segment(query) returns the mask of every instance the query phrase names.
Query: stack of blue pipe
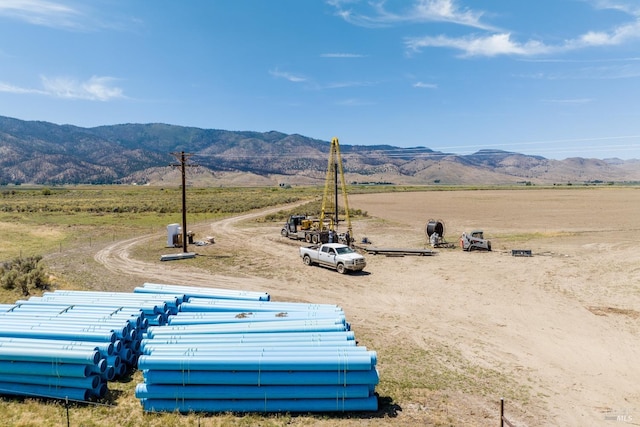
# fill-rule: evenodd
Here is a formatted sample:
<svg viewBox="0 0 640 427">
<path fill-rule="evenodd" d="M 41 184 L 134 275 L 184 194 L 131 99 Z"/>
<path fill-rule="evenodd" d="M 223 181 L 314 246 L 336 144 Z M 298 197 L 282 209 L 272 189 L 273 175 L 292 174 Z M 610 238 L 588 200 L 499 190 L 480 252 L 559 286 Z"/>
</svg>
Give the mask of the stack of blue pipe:
<svg viewBox="0 0 640 427">
<path fill-rule="evenodd" d="M 218 296 L 225 290 L 166 285 L 146 284 L 134 292 L 142 294 L 151 290 L 170 293 L 179 292 L 186 295 L 177 314 L 169 316 L 167 325 L 148 328 L 142 343 L 138 366 L 143 372 L 144 382 L 137 385 L 135 392 L 146 412 L 337 412 L 378 410 L 375 389 L 379 379 L 376 367 L 376 353 L 358 345 L 341 308 L 335 305 L 274 302 L 267 297 L 248 293 L 237 299 L 228 295 Z"/>
<path fill-rule="evenodd" d="M 0 395 L 14 395 L 66 399 L 83 401 L 103 398 L 108 390 L 108 382 L 124 375 L 137 365 L 141 339 L 149 324 L 164 324 L 171 313 L 176 313 L 184 295 L 148 295 L 144 296 L 128 293 L 69 291 L 44 292 L 43 296 L 18 301 L 14 304 L 0 306 Z"/>
<path fill-rule="evenodd" d="M 86 401 L 103 398 L 108 390 L 108 382 L 123 375 L 136 366 L 143 370 L 144 382 L 136 386 L 136 394 L 146 411 L 215 412 L 287 412 L 368 411 L 377 409 L 375 390 L 378 380 L 375 352 L 356 346 L 355 338 L 340 307 L 329 305 L 272 302 L 267 293 L 146 283 L 131 293 L 72 291 L 45 292 L 43 296 L 0 305 L 0 395 L 14 395 Z"/>
</svg>

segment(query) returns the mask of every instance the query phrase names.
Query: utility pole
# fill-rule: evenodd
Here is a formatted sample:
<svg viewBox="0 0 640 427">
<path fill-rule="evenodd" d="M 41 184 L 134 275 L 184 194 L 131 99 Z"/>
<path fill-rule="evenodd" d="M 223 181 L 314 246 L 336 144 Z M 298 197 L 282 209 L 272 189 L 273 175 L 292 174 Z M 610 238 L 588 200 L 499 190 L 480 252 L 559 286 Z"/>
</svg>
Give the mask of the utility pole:
<svg viewBox="0 0 640 427">
<path fill-rule="evenodd" d="M 183 252 L 187 254 L 187 232 L 186 209 L 186 173 L 185 171 L 186 167 L 193 167 L 198 166 L 193 164 L 187 164 L 187 161 L 191 154 L 187 154 L 183 151 L 179 153 L 170 153 L 181 163 L 177 164 L 173 164 L 170 166 L 177 167 L 181 167 L 181 174 L 182 196 L 182 232 Z"/>
</svg>

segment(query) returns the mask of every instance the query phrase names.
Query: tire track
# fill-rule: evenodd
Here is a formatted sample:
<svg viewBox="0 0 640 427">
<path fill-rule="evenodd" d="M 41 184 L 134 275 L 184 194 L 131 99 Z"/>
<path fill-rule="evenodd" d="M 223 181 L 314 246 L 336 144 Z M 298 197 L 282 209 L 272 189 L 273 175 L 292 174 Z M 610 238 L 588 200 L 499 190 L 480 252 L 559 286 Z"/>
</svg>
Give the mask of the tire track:
<svg viewBox="0 0 640 427">
<path fill-rule="evenodd" d="M 138 245 L 144 244 L 158 237 L 158 234 L 149 234 L 116 242 L 107 246 L 96 253 L 94 259 L 112 273 L 123 275 L 140 277 L 148 281 L 157 281 L 161 283 L 168 283 L 183 284 L 187 278 L 189 284 L 194 286 L 223 287 L 246 289 L 248 287 L 268 287 L 272 280 L 256 277 L 235 277 L 215 274 L 196 268 L 173 264 L 158 264 L 135 259 L 131 257 L 132 248 Z M 251 242 L 251 233 L 237 227 L 238 223 L 299 206 L 307 202 L 306 200 L 283 206 L 274 207 L 226 218 L 210 223 L 209 227 L 217 233 L 224 234 L 225 238 L 233 241 L 237 244 L 249 246 L 254 246 L 260 243 Z M 207 227 L 202 224 L 198 224 L 193 229 L 201 229 Z"/>
</svg>

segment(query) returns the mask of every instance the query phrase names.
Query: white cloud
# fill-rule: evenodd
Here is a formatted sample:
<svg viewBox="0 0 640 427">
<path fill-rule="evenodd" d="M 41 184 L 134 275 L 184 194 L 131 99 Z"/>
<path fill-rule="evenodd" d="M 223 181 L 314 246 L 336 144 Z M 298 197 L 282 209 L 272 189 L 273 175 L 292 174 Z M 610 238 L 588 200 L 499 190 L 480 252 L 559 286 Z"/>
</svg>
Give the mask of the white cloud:
<svg viewBox="0 0 640 427">
<path fill-rule="evenodd" d="M 53 96 L 61 98 L 106 101 L 113 99 L 124 97 L 122 89 L 111 84 L 116 80 L 110 77 L 106 77 L 92 76 L 89 80 L 82 82 L 73 79 L 61 77 L 49 78 L 42 75 L 41 79 L 45 92 Z"/>
<path fill-rule="evenodd" d="M 591 4 L 594 8 L 601 9 L 608 9 L 617 10 L 629 14 L 634 15 L 638 15 L 639 10 L 638 7 L 639 6 L 637 0 L 582 0 Z"/>
<path fill-rule="evenodd" d="M 277 78 L 282 78 L 287 80 L 291 82 L 298 83 L 306 82 L 308 78 L 301 76 L 297 75 L 287 72 L 283 72 L 276 69 L 277 70 L 272 70 L 268 72 L 273 76 Z"/>
<path fill-rule="evenodd" d="M 321 87 L 321 89 L 337 89 L 353 87 L 366 87 L 375 86 L 376 84 L 375 82 L 363 81 L 347 81 L 343 82 L 337 82 L 329 83 Z"/>
<path fill-rule="evenodd" d="M 405 47 L 409 53 L 415 53 L 429 47 L 451 48 L 462 52 L 461 56 L 466 57 L 480 56 L 491 57 L 502 55 L 521 56 L 532 56 L 553 53 L 557 53 L 592 47 L 599 47 L 620 45 L 635 39 L 640 39 L 640 20 L 632 23 L 619 26 L 608 32 L 600 32 L 590 31 L 574 39 L 567 40 L 563 43 L 555 45 L 548 45 L 537 40 L 531 40 L 520 42 L 513 40 L 510 33 L 501 33 L 486 35 L 477 35 L 455 38 L 442 35 L 410 38 L 405 38 Z"/>
<path fill-rule="evenodd" d="M 566 42 L 564 47 L 567 49 L 573 49 L 591 47 L 595 47 L 619 45 L 635 39 L 640 39 L 640 17 L 634 22 L 619 26 L 608 32 L 599 31 L 601 32 L 591 31 L 586 33 L 573 40 Z"/>
<path fill-rule="evenodd" d="M 393 12 L 387 9 L 385 1 L 371 2 L 349 1 L 333 0 L 326 2 L 335 7 L 337 16 L 352 24 L 365 27 L 379 27 L 405 23 L 436 22 L 447 22 L 482 29 L 489 29 L 493 27 L 481 21 L 484 12 L 459 7 L 457 0 L 414 0 L 410 6 L 398 12 Z"/>
<path fill-rule="evenodd" d="M 36 25 L 60 28 L 77 29 L 82 28 L 83 13 L 64 4 L 56 2 L 44 0 L 2 0 L 0 3 L 0 16 L 3 16 L 24 21 L 31 24 Z"/>
<path fill-rule="evenodd" d="M 409 38 L 405 39 L 405 45 L 408 51 L 413 52 L 418 52 L 422 49 L 428 47 L 441 47 L 457 49 L 463 52 L 462 56 L 468 57 L 475 56 L 487 56 L 491 57 L 501 55 L 533 55 L 551 52 L 551 48 L 538 41 L 529 41 L 523 44 L 513 41 L 509 33 L 503 33 L 484 36 L 471 36 L 459 38 L 453 38 L 441 35 L 434 37 L 430 36 L 419 38 Z"/>
<path fill-rule="evenodd" d="M 41 90 L 24 88 L 6 83 L 4 82 L 0 82 L 0 92 L 18 94 L 45 94 L 47 93 Z"/>
<path fill-rule="evenodd" d="M 323 54 L 319 55 L 322 57 L 329 58 L 362 58 L 366 56 L 361 54 L 340 53 L 325 53 L 327 54 Z"/>
<path fill-rule="evenodd" d="M 59 98 L 88 100 L 95 101 L 107 101 L 120 98 L 125 98 L 122 89 L 113 85 L 113 83 L 116 79 L 109 77 L 92 76 L 89 80 L 82 82 L 70 78 L 60 77 L 50 78 L 42 75 L 41 80 L 43 88 L 39 89 L 21 87 L 2 82 L 0 82 L 0 92 L 19 94 L 32 94 L 49 96 Z"/>
<path fill-rule="evenodd" d="M 466 8 L 461 8 L 457 5 L 455 0 L 419 0 L 414 6 L 413 11 L 415 14 L 413 20 L 420 21 L 440 21 L 449 22 L 472 27 L 481 28 L 489 28 L 490 26 L 481 22 L 484 12 L 476 12 Z"/>
<path fill-rule="evenodd" d="M 435 89 L 439 88 L 437 84 L 420 82 L 419 82 L 417 82 L 413 84 L 413 87 L 417 88 L 426 89 Z"/>
<path fill-rule="evenodd" d="M 78 32 L 90 32 L 105 29 L 122 31 L 128 29 L 132 26 L 140 26 L 143 22 L 133 17 L 113 16 L 110 9 L 104 8 L 97 10 L 100 6 L 99 2 L 75 1 L 72 7 L 69 0 L 0 0 L 0 17 L 17 20 L 33 25 Z"/>
<path fill-rule="evenodd" d="M 462 52 L 461 57 L 483 56 L 490 57 L 501 55 L 522 56 L 532 56 L 544 54 L 565 52 L 569 51 L 594 47 L 602 47 L 622 45 L 630 41 L 640 39 L 640 5 L 623 0 L 584 0 L 597 9 L 605 9 L 616 10 L 630 16 L 632 21 L 617 26 L 608 31 L 588 31 L 576 37 L 554 45 L 546 44 L 541 41 L 531 39 L 524 41 L 515 41 L 508 32 L 485 35 L 474 35 L 462 37 L 449 37 L 445 35 L 405 38 L 405 44 L 408 53 L 414 53 L 428 47 L 439 47 L 455 49 Z M 423 6 L 426 15 L 436 13 L 442 16 L 450 16 L 465 17 L 465 13 L 455 13 L 449 7 L 448 1 L 425 0 Z M 467 12 L 470 22 L 478 22 L 482 14 Z"/>
<path fill-rule="evenodd" d="M 346 99 L 336 102 L 337 105 L 352 107 L 364 106 L 375 105 L 373 102 L 354 98 L 349 98 L 351 99 Z"/>
</svg>

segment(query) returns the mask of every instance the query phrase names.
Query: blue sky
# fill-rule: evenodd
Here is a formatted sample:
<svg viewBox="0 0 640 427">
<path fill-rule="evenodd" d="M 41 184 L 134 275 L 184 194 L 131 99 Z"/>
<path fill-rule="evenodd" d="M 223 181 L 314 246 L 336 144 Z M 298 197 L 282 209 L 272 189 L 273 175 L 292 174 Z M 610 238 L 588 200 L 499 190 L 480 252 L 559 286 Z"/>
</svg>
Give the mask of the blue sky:
<svg viewBox="0 0 640 427">
<path fill-rule="evenodd" d="M 327 141 L 337 135 L 341 144 L 358 145 L 387 144 L 400 147 L 425 146 L 435 150 L 466 154 L 482 149 L 499 149 L 559 159 L 575 156 L 601 158 L 640 158 L 640 0 L 199 0 L 179 1 L 157 0 L 0 0 L 0 115 L 87 127 L 123 123 L 163 123 L 212 129 L 291 132 Z"/>
</svg>

